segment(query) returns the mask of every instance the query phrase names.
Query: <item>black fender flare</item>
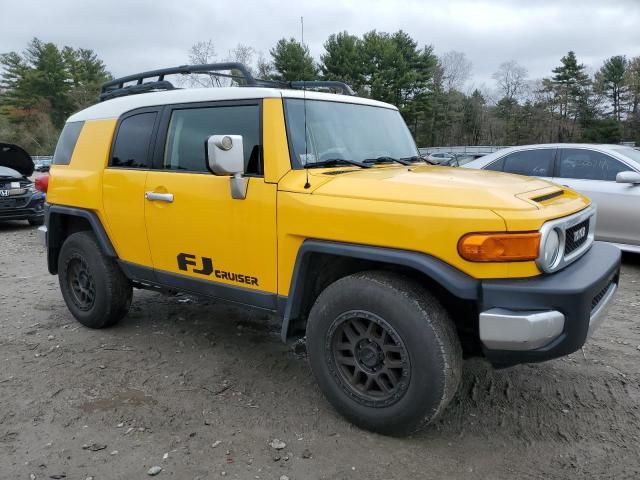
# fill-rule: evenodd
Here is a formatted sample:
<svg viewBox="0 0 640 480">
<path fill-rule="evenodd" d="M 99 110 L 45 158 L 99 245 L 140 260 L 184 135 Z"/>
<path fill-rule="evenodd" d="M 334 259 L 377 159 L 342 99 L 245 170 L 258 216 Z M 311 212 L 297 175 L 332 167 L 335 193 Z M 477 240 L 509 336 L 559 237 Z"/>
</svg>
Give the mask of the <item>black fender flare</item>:
<svg viewBox="0 0 640 480">
<path fill-rule="evenodd" d="M 63 218 L 70 216 L 79 217 L 85 219 L 89 224 L 93 232 L 96 236 L 98 243 L 104 254 L 113 258 L 117 258 L 117 254 L 100 220 L 95 212 L 81 208 L 56 205 L 47 205 L 45 208 L 45 224 L 47 228 L 46 241 L 47 246 L 48 268 L 51 274 L 57 274 L 57 260 L 59 251 L 67 235 L 63 227 Z"/>
<path fill-rule="evenodd" d="M 309 265 L 312 255 L 316 253 L 366 260 L 410 268 L 427 276 L 447 290 L 453 295 L 464 300 L 478 300 L 480 296 L 480 290 L 481 282 L 441 260 L 429 255 L 419 252 L 388 248 L 319 240 L 305 240 L 299 250 L 297 255 L 288 295 L 284 309 L 281 336 L 283 342 L 287 340 L 292 321 L 301 314 L 305 285 L 305 276 L 315 274 L 309 271 Z"/>
</svg>

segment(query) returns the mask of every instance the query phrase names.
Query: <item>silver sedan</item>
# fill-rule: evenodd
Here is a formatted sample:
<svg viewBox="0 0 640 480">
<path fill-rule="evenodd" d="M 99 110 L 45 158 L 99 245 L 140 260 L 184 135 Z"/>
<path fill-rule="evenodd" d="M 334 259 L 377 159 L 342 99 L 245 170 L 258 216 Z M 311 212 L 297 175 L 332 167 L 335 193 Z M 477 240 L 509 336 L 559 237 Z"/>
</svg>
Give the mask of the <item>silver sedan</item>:
<svg viewBox="0 0 640 480">
<path fill-rule="evenodd" d="M 640 151 L 627 146 L 614 145 L 566 144 L 542 144 L 505 148 L 464 165 L 464 168 L 484 169 L 540 177 L 576 190 L 591 198 L 597 206 L 598 212 L 596 227 L 596 239 L 617 244 L 622 250 L 640 253 Z"/>
</svg>

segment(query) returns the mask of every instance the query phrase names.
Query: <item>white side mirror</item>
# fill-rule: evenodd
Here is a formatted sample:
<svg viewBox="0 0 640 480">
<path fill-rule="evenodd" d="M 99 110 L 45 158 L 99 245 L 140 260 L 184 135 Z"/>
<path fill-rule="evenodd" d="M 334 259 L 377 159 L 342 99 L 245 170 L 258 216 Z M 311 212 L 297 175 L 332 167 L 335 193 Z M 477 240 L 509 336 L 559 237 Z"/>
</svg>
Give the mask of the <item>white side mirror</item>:
<svg viewBox="0 0 640 480">
<path fill-rule="evenodd" d="M 217 175 L 232 175 L 244 173 L 244 161 L 243 140 L 241 135 L 213 135 L 207 138 L 206 144 L 208 165 L 210 170 Z"/>
<path fill-rule="evenodd" d="M 242 176 L 244 172 L 244 161 L 243 140 L 241 135 L 213 135 L 207 138 L 206 147 L 206 155 L 209 169 L 216 175 L 226 176 L 230 175 L 230 185 L 232 198 L 237 199 L 245 199 L 248 186 L 248 179 Z"/>
<path fill-rule="evenodd" d="M 640 184 L 640 173 L 632 171 L 625 171 L 623 172 L 619 172 L 616 177 L 616 183 L 635 184 Z"/>
</svg>

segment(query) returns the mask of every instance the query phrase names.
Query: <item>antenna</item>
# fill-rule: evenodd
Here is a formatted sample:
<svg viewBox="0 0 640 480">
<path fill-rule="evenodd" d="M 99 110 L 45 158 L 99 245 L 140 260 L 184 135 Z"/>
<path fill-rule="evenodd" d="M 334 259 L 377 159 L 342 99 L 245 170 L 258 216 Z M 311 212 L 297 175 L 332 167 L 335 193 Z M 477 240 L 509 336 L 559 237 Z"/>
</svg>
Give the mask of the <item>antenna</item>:
<svg viewBox="0 0 640 480">
<path fill-rule="evenodd" d="M 311 185 L 310 186 L 309 179 L 309 169 L 307 165 L 308 159 L 308 152 L 307 129 L 307 120 L 306 97 L 306 81 L 303 87 L 303 98 L 304 120 L 304 124 L 305 146 L 305 162 L 306 182 L 304 186 L 305 189 L 309 189 Z"/>
<path fill-rule="evenodd" d="M 305 149 L 305 162 L 306 182 L 304 186 L 305 189 L 309 189 L 311 185 L 310 186 L 309 179 L 309 170 L 307 166 L 308 158 L 308 153 L 307 130 L 307 121 L 306 98 L 306 80 L 303 80 L 303 98 L 304 120 Z M 301 44 L 304 49 L 304 29 L 303 16 L 300 17 L 301 23 Z"/>
</svg>

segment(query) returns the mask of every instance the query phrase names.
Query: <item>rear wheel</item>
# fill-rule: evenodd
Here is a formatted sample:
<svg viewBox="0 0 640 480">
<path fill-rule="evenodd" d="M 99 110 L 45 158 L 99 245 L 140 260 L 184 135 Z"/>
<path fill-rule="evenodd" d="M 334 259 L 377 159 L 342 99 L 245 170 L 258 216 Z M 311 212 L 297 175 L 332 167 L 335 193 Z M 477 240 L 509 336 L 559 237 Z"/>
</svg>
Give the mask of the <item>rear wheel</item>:
<svg viewBox="0 0 640 480">
<path fill-rule="evenodd" d="M 461 377 L 462 351 L 454 326 L 445 310 L 433 296 L 417 283 L 403 276 L 389 272 L 376 271 L 359 273 L 340 279 L 328 287 L 320 294 L 311 311 L 307 325 L 307 348 L 313 373 L 327 398 L 341 414 L 360 427 L 385 434 L 408 434 L 420 429 L 438 417 L 455 394 Z"/>
<path fill-rule="evenodd" d="M 127 314 L 131 303 L 132 295 L 132 286 L 113 259 L 104 255 L 97 242 L 92 232 L 79 232 L 69 236 L 65 241 L 60 251 L 58 269 L 59 283 L 63 297 L 70 311 L 81 324 L 91 328 L 105 328 L 116 323 Z"/>
</svg>

